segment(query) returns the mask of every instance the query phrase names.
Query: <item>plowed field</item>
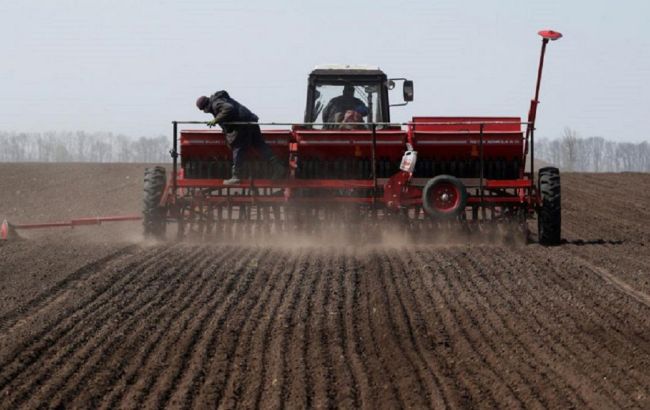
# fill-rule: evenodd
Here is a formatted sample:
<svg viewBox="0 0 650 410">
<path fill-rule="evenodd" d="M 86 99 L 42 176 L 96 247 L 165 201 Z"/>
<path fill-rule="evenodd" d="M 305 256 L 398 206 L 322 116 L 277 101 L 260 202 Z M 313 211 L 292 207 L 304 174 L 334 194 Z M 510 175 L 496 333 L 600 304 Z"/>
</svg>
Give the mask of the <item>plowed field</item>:
<svg viewBox="0 0 650 410">
<path fill-rule="evenodd" d="M 650 174 L 567 174 L 563 177 L 563 243 L 560 247 L 483 245 L 338 247 L 326 244 L 320 247 L 283 244 L 269 247 L 177 244 L 145 244 L 138 239 L 138 224 L 31 233 L 26 240 L 0 243 L 0 408 L 66 407 L 101 408 L 361 407 L 365 408 L 452 407 L 650 408 Z M 0 165 L 0 215 L 24 223 L 30 214 L 52 219 L 139 211 L 141 167 L 81 165 Z M 65 193 L 70 175 L 84 175 L 69 195 Z"/>
</svg>

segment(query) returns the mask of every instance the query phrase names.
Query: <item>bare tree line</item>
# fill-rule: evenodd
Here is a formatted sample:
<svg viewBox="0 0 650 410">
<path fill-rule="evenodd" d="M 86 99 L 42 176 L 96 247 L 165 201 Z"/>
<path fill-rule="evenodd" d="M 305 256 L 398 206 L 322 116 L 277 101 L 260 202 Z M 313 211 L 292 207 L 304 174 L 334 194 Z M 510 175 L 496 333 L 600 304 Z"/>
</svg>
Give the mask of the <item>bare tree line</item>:
<svg viewBox="0 0 650 410">
<path fill-rule="evenodd" d="M 618 142 L 608 140 L 602 137 L 595 137 L 581 138 L 575 130 L 567 127 L 561 138 L 553 139 L 540 139 L 535 142 L 535 157 L 559 167 L 564 171 L 587 172 L 650 172 L 650 144 L 646 141 L 640 143 Z"/>
<path fill-rule="evenodd" d="M 123 135 L 101 132 L 91 133 L 78 131 L 76 132 L 48 132 L 44 133 L 0 132 L 0 162 L 132 162 L 155 163 L 166 162 L 170 160 L 169 149 L 171 143 L 169 138 L 163 136 L 134 138 Z"/>
<path fill-rule="evenodd" d="M 125 162 L 158 163 L 169 161 L 170 138 L 164 136 L 132 138 L 127 136 L 100 132 L 94 133 L 78 132 L 21 133 L 11 132 L 0 132 L 0 162 Z M 575 130 L 566 127 L 563 137 L 555 139 L 538 139 L 535 144 L 535 157 L 560 167 L 565 171 L 590 172 L 650 172 L 650 144 L 646 142 L 638 143 L 614 142 L 601 137 L 580 138 Z"/>
</svg>

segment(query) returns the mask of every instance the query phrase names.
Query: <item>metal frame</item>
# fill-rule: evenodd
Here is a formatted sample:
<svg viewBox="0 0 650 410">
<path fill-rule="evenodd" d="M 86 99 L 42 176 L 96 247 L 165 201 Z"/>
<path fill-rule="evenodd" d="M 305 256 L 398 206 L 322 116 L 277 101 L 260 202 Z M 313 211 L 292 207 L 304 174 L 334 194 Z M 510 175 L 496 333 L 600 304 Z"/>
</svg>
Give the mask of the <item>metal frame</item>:
<svg viewBox="0 0 650 410">
<path fill-rule="evenodd" d="M 173 174 L 168 188 L 170 195 L 165 194 L 161 205 L 170 208 L 170 216 L 180 222 L 184 216 L 180 208 L 211 204 L 216 205 L 241 206 L 257 204 L 294 204 L 353 203 L 370 206 L 374 209 L 382 208 L 390 212 L 405 208 L 422 206 L 422 187 L 425 182 L 401 171 L 390 178 L 378 178 L 376 153 L 377 145 L 377 127 L 412 127 L 426 125 L 479 125 L 480 173 L 479 178 L 462 179 L 463 184 L 473 192 L 469 197 L 466 206 L 480 210 L 481 218 L 485 218 L 487 208 L 494 210 L 494 206 L 526 208 L 528 214 L 532 214 L 539 204 L 540 199 L 534 183 L 532 173 L 525 172 L 525 155 L 521 164 L 522 175 L 519 179 L 505 180 L 491 180 L 484 177 L 484 144 L 485 126 L 491 124 L 513 124 L 531 126 L 528 121 L 444 121 L 395 123 L 387 122 L 349 124 L 369 126 L 372 137 L 371 154 L 372 168 L 371 179 L 352 180 L 342 179 L 297 179 L 291 176 L 287 180 L 251 179 L 234 186 L 225 186 L 222 179 L 191 179 L 179 178 L 178 167 L 178 124 L 207 124 L 201 121 L 174 121 L 172 146 Z M 291 191 L 296 189 L 334 190 L 338 189 L 359 190 L 370 190 L 371 195 L 347 196 L 328 195 L 316 198 L 306 198 L 293 196 Z M 265 123 L 243 122 L 232 122 L 227 125 L 242 125 L 287 126 L 294 130 L 302 130 L 311 125 L 341 125 L 337 123 L 289 123 L 273 122 Z M 273 189 L 285 189 L 285 194 L 281 196 L 272 196 L 264 195 L 265 190 Z M 384 191 L 391 189 L 399 193 L 393 198 L 388 198 L 386 191 L 382 197 L 377 194 L 383 187 Z M 231 189 L 242 189 L 243 195 L 233 195 Z"/>
</svg>

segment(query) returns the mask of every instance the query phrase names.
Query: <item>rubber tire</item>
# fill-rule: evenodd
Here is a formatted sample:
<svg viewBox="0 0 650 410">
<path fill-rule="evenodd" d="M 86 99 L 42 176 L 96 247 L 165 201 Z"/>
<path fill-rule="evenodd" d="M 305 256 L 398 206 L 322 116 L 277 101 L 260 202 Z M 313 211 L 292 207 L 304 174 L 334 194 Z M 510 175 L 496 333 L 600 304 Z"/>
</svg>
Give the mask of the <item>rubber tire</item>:
<svg viewBox="0 0 650 410">
<path fill-rule="evenodd" d="M 457 218 L 465 209 L 467 202 L 468 195 L 465 187 L 459 179 L 450 175 L 438 175 L 428 181 L 423 190 L 422 199 L 423 207 L 426 213 L 435 219 L 448 220 Z M 452 184 L 457 188 L 460 193 L 459 204 L 453 212 L 441 212 L 427 201 L 429 193 L 434 186 L 443 182 L 447 182 Z"/>
<path fill-rule="evenodd" d="M 560 173 L 557 167 L 546 167 L 539 170 L 539 189 L 541 197 L 541 205 L 538 209 L 538 233 L 539 243 L 546 246 L 555 246 L 561 244 L 561 194 Z"/>
<path fill-rule="evenodd" d="M 165 208 L 160 206 L 160 202 L 166 186 L 166 172 L 165 167 L 157 166 L 152 168 L 146 168 L 144 174 L 143 220 L 144 236 L 147 238 L 152 238 L 160 239 L 164 238 L 166 230 L 166 212 Z"/>
</svg>

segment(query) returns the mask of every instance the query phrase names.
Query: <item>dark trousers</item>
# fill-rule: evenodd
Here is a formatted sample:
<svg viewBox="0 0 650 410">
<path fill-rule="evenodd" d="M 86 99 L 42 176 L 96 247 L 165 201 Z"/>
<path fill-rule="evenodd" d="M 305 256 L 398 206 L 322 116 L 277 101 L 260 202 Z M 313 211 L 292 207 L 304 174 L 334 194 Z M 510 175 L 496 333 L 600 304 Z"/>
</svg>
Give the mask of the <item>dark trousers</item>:
<svg viewBox="0 0 650 410">
<path fill-rule="evenodd" d="M 266 143 L 263 138 L 259 125 L 245 125 L 239 127 L 234 138 L 230 144 L 233 155 L 233 169 L 232 167 L 233 176 L 241 176 L 242 166 L 247 155 L 251 148 L 258 152 L 261 157 L 268 161 L 274 160 L 275 156 L 270 148 Z"/>
</svg>

